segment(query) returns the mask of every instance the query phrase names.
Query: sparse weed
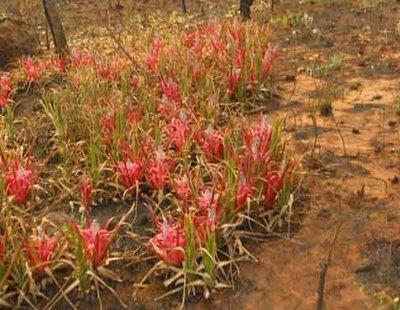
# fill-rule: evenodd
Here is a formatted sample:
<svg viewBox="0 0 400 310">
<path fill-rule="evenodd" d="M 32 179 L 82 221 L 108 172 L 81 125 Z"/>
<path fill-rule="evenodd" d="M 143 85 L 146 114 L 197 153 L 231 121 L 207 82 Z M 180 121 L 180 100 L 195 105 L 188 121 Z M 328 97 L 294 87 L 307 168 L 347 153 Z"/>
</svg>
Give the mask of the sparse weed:
<svg viewBox="0 0 400 310">
<path fill-rule="evenodd" d="M 332 105 L 335 98 L 335 90 L 331 84 L 327 82 L 326 81 L 318 90 L 318 97 L 317 101 L 316 106 L 321 116 L 328 116 L 332 115 L 333 111 L 333 107 Z"/>
</svg>

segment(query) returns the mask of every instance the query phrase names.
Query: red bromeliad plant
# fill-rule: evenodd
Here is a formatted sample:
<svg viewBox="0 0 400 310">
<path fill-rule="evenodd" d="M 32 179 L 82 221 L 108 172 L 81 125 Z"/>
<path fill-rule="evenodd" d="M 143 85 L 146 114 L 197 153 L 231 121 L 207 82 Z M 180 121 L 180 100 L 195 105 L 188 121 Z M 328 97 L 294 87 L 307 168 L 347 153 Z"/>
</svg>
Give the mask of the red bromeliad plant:
<svg viewBox="0 0 400 310">
<path fill-rule="evenodd" d="M 56 69 L 59 73 L 63 73 L 67 71 L 69 64 L 69 62 L 68 58 L 62 56 L 57 58 L 56 58 L 54 62 L 54 65 Z"/>
<path fill-rule="evenodd" d="M 37 82 L 40 77 L 41 76 L 44 69 L 44 66 L 40 63 L 36 61 L 34 61 L 31 57 L 27 57 L 27 58 L 22 59 L 21 64 L 27 79 L 29 83 L 33 83 Z"/>
<path fill-rule="evenodd" d="M 175 167 L 173 160 L 169 158 L 167 154 L 160 148 L 156 153 L 155 159 L 148 164 L 146 177 L 149 183 L 154 189 L 159 190 L 163 190 L 167 185 L 170 178 L 171 171 Z"/>
<path fill-rule="evenodd" d="M 169 101 L 164 97 L 158 102 L 157 109 L 160 115 L 161 116 L 166 120 L 170 120 L 175 117 L 177 117 L 177 109 L 178 109 L 175 103 Z"/>
<path fill-rule="evenodd" d="M 133 107 L 129 107 L 126 112 L 126 118 L 127 124 L 128 124 L 133 127 L 135 126 L 142 121 L 143 115 L 143 111 L 140 107 L 134 106 Z"/>
<path fill-rule="evenodd" d="M 0 77 L 0 109 L 5 107 L 9 100 L 9 97 L 11 93 L 12 89 L 12 82 L 10 77 L 6 75 L 4 75 Z"/>
<path fill-rule="evenodd" d="M 107 258 L 109 248 L 113 238 L 112 232 L 107 229 L 102 229 L 93 221 L 86 228 L 80 227 L 76 222 L 72 221 L 66 226 L 66 234 L 71 247 L 74 252 L 75 260 L 75 274 L 80 285 L 83 290 L 89 290 L 91 285 L 91 277 L 88 272 L 91 270 L 95 270 L 103 264 Z"/>
<path fill-rule="evenodd" d="M 4 92 L 0 92 L 0 109 L 4 108 L 7 104 L 9 100 L 8 94 L 7 94 Z"/>
<path fill-rule="evenodd" d="M 235 59 L 234 66 L 237 68 L 243 68 L 243 67 L 245 63 L 246 49 L 241 46 L 240 45 L 237 49 Z"/>
<path fill-rule="evenodd" d="M 262 77 L 266 77 L 269 73 L 275 62 L 278 57 L 279 52 L 281 48 L 277 45 L 275 45 L 269 44 L 266 50 L 265 50 L 261 65 L 260 73 Z"/>
<path fill-rule="evenodd" d="M 144 61 L 150 71 L 150 72 L 155 73 L 157 72 L 159 68 L 160 54 L 164 47 L 164 43 L 162 39 L 155 39 L 150 47 L 150 49 L 144 58 Z"/>
<path fill-rule="evenodd" d="M 80 53 L 75 53 L 72 57 L 71 62 L 74 67 L 78 68 L 91 66 L 93 62 L 93 58 L 91 54 L 87 52 L 78 52 Z"/>
<path fill-rule="evenodd" d="M 179 178 L 175 178 L 172 182 L 173 191 L 175 192 L 177 196 L 180 200 L 185 201 L 190 197 L 192 191 L 190 186 L 188 177 L 185 174 L 184 176 Z"/>
<path fill-rule="evenodd" d="M 100 229 L 98 225 L 93 221 L 88 228 L 84 229 L 80 229 L 80 233 L 83 239 L 84 248 L 87 260 L 91 263 L 92 267 L 95 269 L 104 263 L 107 257 L 108 250 L 112 240 L 112 236 L 109 230 L 105 229 Z"/>
<path fill-rule="evenodd" d="M 245 62 L 245 58 L 246 50 L 242 47 L 240 45 L 237 49 L 234 61 L 232 68 L 228 73 L 227 80 L 227 84 L 228 94 L 233 94 L 236 90 L 239 85 L 241 79 L 244 66 Z"/>
<path fill-rule="evenodd" d="M 273 206 L 277 198 L 279 193 L 283 188 L 285 184 L 285 179 L 292 171 L 294 167 L 288 165 L 284 163 L 279 171 L 266 171 L 265 176 L 266 183 L 264 187 L 264 196 L 266 205 L 269 207 Z"/>
<path fill-rule="evenodd" d="M 197 139 L 199 145 L 208 160 L 212 162 L 216 162 L 223 158 L 223 150 L 224 152 L 223 143 L 223 135 L 221 131 L 217 130 L 210 126 L 205 130 L 203 130 Z"/>
<path fill-rule="evenodd" d="M 33 268 L 36 273 L 41 274 L 44 272 L 47 267 L 49 267 L 51 262 L 54 258 L 56 253 L 56 249 L 59 243 L 59 237 L 50 237 L 46 235 L 42 235 L 40 236 L 35 236 L 29 239 L 25 247 L 25 251 L 27 255 L 29 261 Z"/>
<path fill-rule="evenodd" d="M 109 248 L 113 238 L 112 234 L 110 230 L 104 228 L 100 228 L 98 224 L 93 220 L 87 228 L 83 228 L 79 227 L 76 223 L 72 222 L 71 225 L 73 234 L 71 239 L 74 247 L 77 252 L 76 255 L 78 260 L 82 260 L 79 263 L 84 266 L 86 266 L 88 262 L 92 268 L 95 269 L 102 265 L 107 258 Z"/>
<path fill-rule="evenodd" d="M 0 77 L 0 90 L 8 94 L 11 92 L 12 88 L 12 82 L 11 78 L 7 75 L 4 75 Z"/>
<path fill-rule="evenodd" d="M 65 232 L 70 245 L 74 252 L 75 260 L 75 275 L 82 289 L 89 290 L 90 288 L 93 276 L 96 277 L 93 272 L 101 267 L 106 262 L 110 246 L 118 230 L 121 226 L 133 212 L 135 208 L 135 204 L 133 204 L 129 211 L 124 215 L 114 228 L 113 230 L 109 230 L 108 227 L 111 221 L 110 219 L 102 229 L 94 220 L 84 227 L 80 226 L 74 221 L 70 220 L 65 227 Z"/>
<path fill-rule="evenodd" d="M 190 123 L 185 114 L 181 113 L 181 114 L 179 118 L 174 118 L 172 119 L 168 129 L 169 138 L 171 143 L 178 151 L 182 151 L 186 143 L 190 133 L 190 129 L 189 125 Z"/>
<path fill-rule="evenodd" d="M 160 83 L 160 87 L 163 98 L 164 98 L 169 102 L 177 104 L 181 104 L 182 103 L 182 99 L 180 91 L 179 84 L 174 81 L 171 79 L 167 79 L 162 78 Z"/>
<path fill-rule="evenodd" d="M 196 229 L 197 236 L 201 243 L 205 241 L 209 233 L 215 231 L 216 227 L 219 223 L 221 219 L 222 213 L 221 203 L 220 202 L 221 194 L 216 192 L 215 190 L 208 187 L 202 189 L 197 203 L 199 208 L 194 217 L 194 224 Z"/>
<path fill-rule="evenodd" d="M 235 91 L 240 81 L 242 71 L 241 68 L 233 68 L 227 75 L 227 86 L 228 94 L 233 94 Z"/>
<path fill-rule="evenodd" d="M 102 130 L 105 135 L 109 135 L 113 134 L 116 128 L 116 115 L 114 111 L 111 111 L 109 112 L 101 118 L 100 122 Z"/>
<path fill-rule="evenodd" d="M 171 219 L 165 219 L 162 223 L 156 218 L 156 224 L 159 232 L 149 241 L 149 244 L 155 253 L 164 261 L 169 264 L 180 266 L 185 259 L 185 255 L 184 250 L 186 244 L 185 231 L 181 223 L 173 223 Z"/>
<path fill-rule="evenodd" d="M 135 91 L 139 89 L 141 85 L 141 80 L 139 76 L 135 74 L 133 75 L 132 75 L 131 79 L 130 84 L 133 90 L 135 90 Z"/>
<path fill-rule="evenodd" d="M 239 211 L 243 209 L 249 200 L 251 200 L 254 190 L 254 189 L 253 185 L 249 182 L 242 176 L 239 181 L 237 186 L 236 193 L 236 210 Z"/>
<path fill-rule="evenodd" d="M 100 62 L 96 64 L 96 68 L 99 75 L 101 77 L 106 80 L 110 83 L 113 84 L 117 82 L 120 77 L 122 70 L 125 68 L 126 64 L 124 60 L 120 58 L 116 58 L 109 64 L 104 63 Z"/>
<path fill-rule="evenodd" d="M 272 155 L 269 154 L 272 135 L 272 129 L 267 123 L 265 117 L 261 117 L 260 123 L 256 127 L 249 130 L 244 125 L 243 130 L 243 135 L 246 155 L 255 163 L 267 163 Z"/>
<path fill-rule="evenodd" d="M 25 165 L 18 159 L 15 159 L 9 164 L 3 159 L 5 163 L 6 173 L 6 187 L 8 195 L 13 197 L 17 202 L 22 204 L 25 203 L 31 191 L 31 189 L 36 179 L 30 166 L 29 160 Z"/>
<path fill-rule="evenodd" d="M 139 159 L 132 161 L 132 160 L 128 158 L 128 159 L 119 162 L 118 165 L 118 172 L 120 177 L 123 184 L 126 189 L 129 189 L 138 184 L 138 182 L 142 179 L 144 167 L 145 167 L 144 163 Z"/>
</svg>

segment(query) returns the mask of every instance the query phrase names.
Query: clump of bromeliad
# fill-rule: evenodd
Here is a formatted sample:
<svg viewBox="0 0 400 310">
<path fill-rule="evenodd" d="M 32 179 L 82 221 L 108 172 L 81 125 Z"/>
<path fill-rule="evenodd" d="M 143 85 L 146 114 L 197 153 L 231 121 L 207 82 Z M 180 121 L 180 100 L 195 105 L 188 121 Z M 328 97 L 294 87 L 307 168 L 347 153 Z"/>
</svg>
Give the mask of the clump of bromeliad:
<svg viewBox="0 0 400 310">
<path fill-rule="evenodd" d="M 119 229 L 133 212 L 133 206 L 112 229 L 112 221 L 100 227 L 91 217 L 98 193 L 107 191 L 110 197 L 119 196 L 135 205 L 146 204 L 152 215 L 156 232 L 143 246 L 160 260 L 151 271 L 162 269 L 168 276 L 165 286 L 175 286 L 169 293 L 183 291 L 185 295 L 201 287 L 206 292 L 230 284 L 233 275 L 225 267 L 252 256 L 239 241 L 245 230 L 250 234 L 252 229 L 269 233 L 291 203 L 294 165 L 287 157 L 281 137 L 282 123 L 278 120 L 271 124 L 262 115 L 254 123 L 239 115 L 246 112 L 245 102 L 249 96 L 255 96 L 266 83 L 279 53 L 279 47 L 267 43 L 264 28 L 255 24 L 244 24 L 234 21 L 213 21 L 189 30 L 170 34 L 170 39 L 152 36 L 152 32 L 138 34 L 147 48 L 137 50 L 133 66 L 123 59 L 116 57 L 109 61 L 86 52 L 76 53 L 71 57 L 41 62 L 28 57 L 20 61 L 25 83 L 31 90 L 53 75 L 63 77 L 66 86 L 59 93 L 43 93 L 43 113 L 53 125 L 53 150 L 62 160 L 57 170 L 50 164 L 38 170 L 31 156 L 21 156 L 6 148 L 2 155 L 0 242 L 0 292 L 10 293 L 12 287 L 26 287 L 30 280 L 49 276 L 61 290 L 47 303 L 50 308 L 62 298 L 72 305 L 67 295 L 75 286 L 86 292 L 99 284 L 112 290 L 100 277 L 108 261 L 110 247 L 118 235 Z M 80 210 L 53 220 L 43 215 L 31 218 L 26 210 L 33 210 L 48 186 L 57 196 L 65 193 L 53 185 L 58 182 L 65 189 L 66 179 L 76 181 L 69 190 Z M 0 109 L 12 101 L 12 82 L 9 76 L 0 77 Z M 60 285 L 52 273 L 65 264 L 72 267 L 73 271 L 66 284 Z M 58 181 L 43 179 L 40 170 Z M 86 154 L 84 159 L 77 161 L 74 154 Z M 71 176 L 59 175 L 60 171 L 72 171 Z M 26 222 L 14 218 L 16 210 Z M 19 306 L 27 296 L 19 294 Z M 11 255 L 11 248 L 24 255 Z M 6 143 L 11 137 L 2 138 Z M 68 287 L 67 293 L 60 287 Z"/>
</svg>

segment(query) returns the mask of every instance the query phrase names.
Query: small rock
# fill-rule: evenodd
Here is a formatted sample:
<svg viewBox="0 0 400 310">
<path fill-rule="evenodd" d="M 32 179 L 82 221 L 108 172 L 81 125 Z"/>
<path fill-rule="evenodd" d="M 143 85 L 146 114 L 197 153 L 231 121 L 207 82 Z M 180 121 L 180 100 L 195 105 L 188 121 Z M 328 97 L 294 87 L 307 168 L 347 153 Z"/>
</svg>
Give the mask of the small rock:
<svg viewBox="0 0 400 310">
<path fill-rule="evenodd" d="M 358 128 L 352 128 L 352 133 L 355 134 L 359 134 L 360 132 Z"/>
<path fill-rule="evenodd" d="M 391 128 L 392 127 L 396 126 L 397 122 L 396 120 L 389 120 L 388 124 Z"/>
<path fill-rule="evenodd" d="M 378 95 L 380 94 L 374 96 L 373 95 L 372 100 L 378 100 L 382 99 L 382 95 Z"/>
<path fill-rule="evenodd" d="M 396 174 L 397 175 L 393 175 L 395 176 L 390 180 L 392 184 L 399 184 L 400 180 L 400 175 Z"/>
</svg>

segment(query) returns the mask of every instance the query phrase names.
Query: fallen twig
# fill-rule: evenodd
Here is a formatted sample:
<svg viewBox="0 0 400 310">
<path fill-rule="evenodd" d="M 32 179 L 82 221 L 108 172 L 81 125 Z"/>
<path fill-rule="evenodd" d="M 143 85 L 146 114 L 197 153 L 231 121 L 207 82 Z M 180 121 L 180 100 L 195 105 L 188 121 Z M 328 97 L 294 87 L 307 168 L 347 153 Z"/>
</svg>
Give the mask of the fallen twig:
<svg viewBox="0 0 400 310">
<path fill-rule="evenodd" d="M 343 224 L 343 222 L 341 222 L 337 227 L 335 233 L 328 255 L 326 259 L 321 265 L 321 270 L 319 278 L 318 294 L 316 308 L 318 310 L 323 310 L 324 308 L 324 293 L 326 278 L 327 273 L 331 260 L 331 258 L 333 251 L 335 245 L 341 228 Z"/>
</svg>

